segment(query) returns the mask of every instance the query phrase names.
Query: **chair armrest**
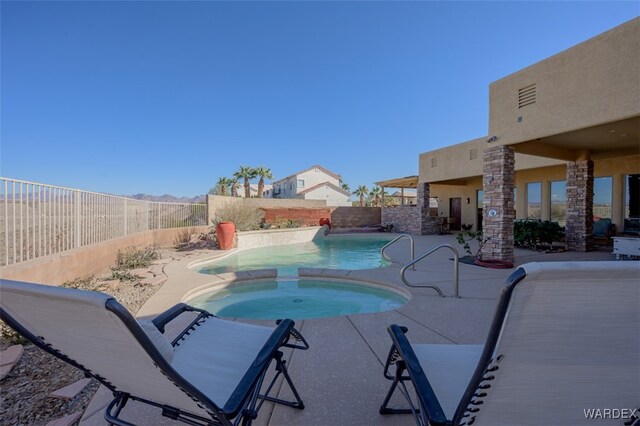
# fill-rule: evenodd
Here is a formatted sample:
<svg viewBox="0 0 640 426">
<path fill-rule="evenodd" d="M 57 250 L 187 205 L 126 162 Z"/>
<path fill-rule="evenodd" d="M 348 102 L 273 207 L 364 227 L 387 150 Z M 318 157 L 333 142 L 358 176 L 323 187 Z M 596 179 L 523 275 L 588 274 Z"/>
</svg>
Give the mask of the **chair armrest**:
<svg viewBox="0 0 640 426">
<path fill-rule="evenodd" d="M 407 328 L 393 324 L 388 327 L 388 332 L 392 339 L 394 345 L 403 362 L 402 367 L 406 369 L 415 388 L 422 407 L 425 411 L 426 417 L 430 425 L 438 426 L 447 424 L 447 418 L 430 383 L 426 376 L 410 343 L 405 335 Z M 388 366 L 385 366 L 385 375 L 388 374 Z M 403 375 L 401 370 L 395 374 Z"/>
<path fill-rule="evenodd" d="M 166 325 L 174 319 L 180 315 L 185 312 L 191 312 L 208 313 L 207 311 L 188 305 L 184 303 L 179 303 L 160 314 L 151 321 L 161 333 L 164 333 Z"/>
</svg>

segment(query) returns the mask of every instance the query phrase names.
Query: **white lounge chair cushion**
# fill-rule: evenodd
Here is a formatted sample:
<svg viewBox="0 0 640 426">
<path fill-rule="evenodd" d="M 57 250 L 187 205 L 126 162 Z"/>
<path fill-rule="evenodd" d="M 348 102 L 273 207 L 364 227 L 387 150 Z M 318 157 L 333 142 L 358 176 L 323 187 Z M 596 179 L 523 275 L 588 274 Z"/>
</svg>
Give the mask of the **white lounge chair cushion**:
<svg viewBox="0 0 640 426">
<path fill-rule="evenodd" d="M 248 324 L 211 317 L 198 327 L 175 347 L 175 353 L 172 367 L 193 384 L 219 406 L 224 406 L 240 381 L 274 330 L 274 328 Z"/>
<path fill-rule="evenodd" d="M 150 339 L 154 345 L 158 350 L 163 357 L 170 363 L 173 361 L 174 355 L 174 351 L 173 347 L 169 341 L 155 326 L 152 321 L 148 320 L 138 320 L 139 325 Z"/>
<path fill-rule="evenodd" d="M 471 379 L 482 353 L 483 345 L 424 344 L 414 344 L 412 347 L 429 382 L 447 418 L 451 419 Z"/>
</svg>

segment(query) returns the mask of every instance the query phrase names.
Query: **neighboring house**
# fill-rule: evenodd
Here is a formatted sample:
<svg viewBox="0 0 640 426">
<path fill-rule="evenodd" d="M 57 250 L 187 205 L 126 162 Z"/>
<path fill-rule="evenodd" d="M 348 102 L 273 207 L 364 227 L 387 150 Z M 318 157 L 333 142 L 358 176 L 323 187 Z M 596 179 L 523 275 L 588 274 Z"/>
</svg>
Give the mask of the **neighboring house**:
<svg viewBox="0 0 640 426">
<path fill-rule="evenodd" d="M 395 192 L 385 197 L 389 199 L 389 205 L 395 205 L 393 206 L 402 205 L 416 205 L 417 197 L 414 191 L 413 193 L 405 192 L 403 195 L 401 191 L 395 191 Z"/>
<path fill-rule="evenodd" d="M 311 167 L 283 178 L 272 183 L 272 189 L 268 192 L 266 196 L 272 198 L 294 198 L 314 200 L 325 200 L 328 206 L 350 206 L 349 198 L 351 194 L 347 191 L 339 187 L 340 176 L 319 165 L 315 165 Z"/>
<path fill-rule="evenodd" d="M 481 250 L 486 259 L 513 260 L 513 224 L 515 219 L 526 218 L 557 221 L 566 228 L 566 243 L 570 250 L 585 251 L 590 248 L 594 218 L 610 218 L 618 233 L 633 234 L 640 226 L 640 68 L 640 18 L 636 18 L 606 32 L 494 82 L 489 85 L 489 127 L 488 136 L 420 154 L 417 187 L 417 231 L 423 234 L 438 233 L 443 218 L 452 218 L 455 230 L 462 224 L 470 224 L 490 238 Z M 438 199 L 438 218 L 428 214 L 424 201 L 429 197 Z"/>
</svg>

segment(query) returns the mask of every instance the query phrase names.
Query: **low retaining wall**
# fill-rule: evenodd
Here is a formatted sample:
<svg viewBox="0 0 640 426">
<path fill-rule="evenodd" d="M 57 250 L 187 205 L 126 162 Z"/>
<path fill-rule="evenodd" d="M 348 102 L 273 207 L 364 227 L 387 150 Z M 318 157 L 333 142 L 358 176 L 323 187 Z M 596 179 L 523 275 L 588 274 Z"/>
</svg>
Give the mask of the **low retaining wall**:
<svg viewBox="0 0 640 426">
<path fill-rule="evenodd" d="M 56 285 L 78 278 L 82 278 L 101 273 L 108 267 L 115 263 L 118 250 L 122 250 L 131 247 L 145 247 L 154 245 L 161 246 L 172 246 L 179 240 L 192 233 L 205 232 L 209 228 L 205 226 L 186 228 L 174 228 L 148 231 L 99 243 L 40 258 L 35 259 L 8 266 L 2 268 L 0 276 L 4 279 L 23 281 L 45 284 Z"/>
<path fill-rule="evenodd" d="M 382 219 L 382 223 L 391 223 L 394 225 L 393 232 L 414 234 L 421 235 L 421 213 L 420 208 L 413 206 L 399 206 L 397 207 L 383 208 L 381 213 Z"/>
<path fill-rule="evenodd" d="M 237 247 L 240 249 L 246 249 L 300 243 L 308 242 L 318 238 L 324 237 L 324 227 L 315 226 L 316 227 L 269 230 L 251 231 L 237 232 Z"/>
<path fill-rule="evenodd" d="M 333 228 L 358 228 L 381 224 L 381 208 L 377 207 L 336 207 L 331 214 L 331 222 Z"/>
</svg>

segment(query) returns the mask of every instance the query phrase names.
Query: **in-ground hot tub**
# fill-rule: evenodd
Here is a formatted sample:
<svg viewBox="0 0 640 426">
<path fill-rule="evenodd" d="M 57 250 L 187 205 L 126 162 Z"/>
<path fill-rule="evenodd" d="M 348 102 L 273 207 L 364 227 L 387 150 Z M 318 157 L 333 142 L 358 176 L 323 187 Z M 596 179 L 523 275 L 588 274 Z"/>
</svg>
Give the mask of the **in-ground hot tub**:
<svg viewBox="0 0 640 426">
<path fill-rule="evenodd" d="M 188 300 L 189 304 L 202 308 L 221 317 L 269 320 L 285 318 L 300 319 L 319 318 L 361 313 L 371 313 L 391 310 L 403 305 L 408 301 L 408 295 L 389 287 L 373 285 L 351 281 L 343 281 L 309 278 L 302 279 L 278 279 L 263 281 L 238 282 L 223 289 L 215 289 Z"/>
</svg>

